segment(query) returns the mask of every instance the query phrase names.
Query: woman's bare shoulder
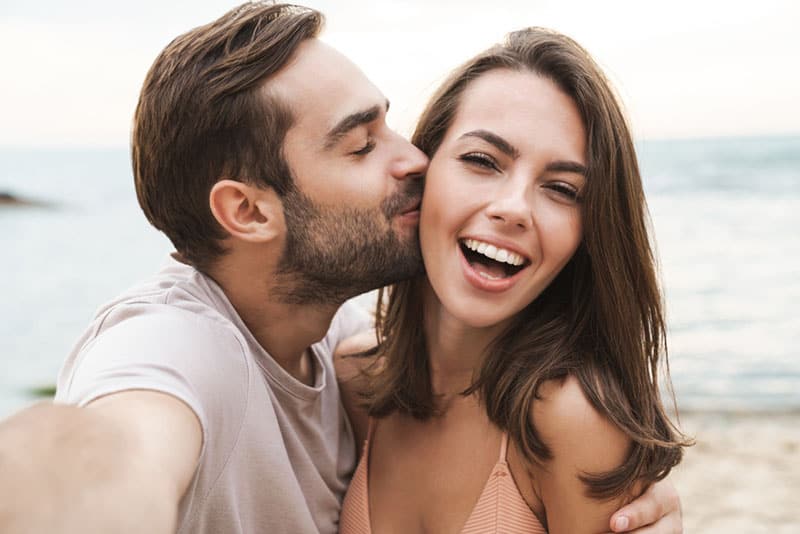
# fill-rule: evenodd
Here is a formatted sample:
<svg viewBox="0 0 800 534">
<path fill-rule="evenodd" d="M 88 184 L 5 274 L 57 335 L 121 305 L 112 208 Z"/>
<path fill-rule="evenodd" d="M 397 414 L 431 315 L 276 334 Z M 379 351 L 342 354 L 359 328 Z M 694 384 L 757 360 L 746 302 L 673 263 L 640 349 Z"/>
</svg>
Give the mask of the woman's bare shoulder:
<svg viewBox="0 0 800 534">
<path fill-rule="evenodd" d="M 631 440 L 619 427 L 591 403 L 577 377 L 569 376 L 563 379 L 548 381 L 541 386 L 538 397 L 531 409 L 531 422 L 551 452 L 551 458 L 538 465 L 532 465 L 530 473 L 536 481 L 546 510 L 549 531 L 558 534 L 565 532 L 571 534 L 606 530 L 612 513 L 625 502 L 619 499 L 599 500 L 589 496 L 588 489 L 583 479 L 586 475 L 600 475 L 611 472 L 623 464 L 630 450 Z"/>
<path fill-rule="evenodd" d="M 566 378 L 544 382 L 539 391 L 539 399 L 533 403 L 531 411 L 531 420 L 549 447 L 553 448 L 553 455 L 569 455 L 580 462 L 575 463 L 587 471 L 603 472 L 616 468 L 623 462 L 631 441 L 626 434 L 604 414 L 599 411 L 590 401 L 577 377 L 568 374 Z M 597 450 L 602 450 L 604 454 L 597 454 Z"/>
</svg>

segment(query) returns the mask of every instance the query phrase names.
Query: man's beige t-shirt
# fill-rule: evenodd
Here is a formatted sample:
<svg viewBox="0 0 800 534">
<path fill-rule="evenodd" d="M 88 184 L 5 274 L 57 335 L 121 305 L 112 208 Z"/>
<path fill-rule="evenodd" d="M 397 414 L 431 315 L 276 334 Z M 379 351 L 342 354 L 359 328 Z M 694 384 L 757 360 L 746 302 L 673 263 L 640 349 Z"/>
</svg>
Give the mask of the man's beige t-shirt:
<svg viewBox="0 0 800 534">
<path fill-rule="evenodd" d="M 153 278 L 100 309 L 60 371 L 56 401 L 81 405 L 108 394 L 133 389 L 155 390 L 173 395 L 187 404 L 201 421 L 204 441 L 197 470 L 179 509 L 179 534 L 336 533 L 341 502 L 355 464 L 355 449 L 352 432 L 342 407 L 332 365 L 332 353 L 339 341 L 369 326 L 367 313 L 348 303 L 337 314 L 326 337 L 312 347 L 317 372 L 313 388 L 292 378 L 260 347 L 216 283 L 193 268 L 173 260 Z"/>
</svg>

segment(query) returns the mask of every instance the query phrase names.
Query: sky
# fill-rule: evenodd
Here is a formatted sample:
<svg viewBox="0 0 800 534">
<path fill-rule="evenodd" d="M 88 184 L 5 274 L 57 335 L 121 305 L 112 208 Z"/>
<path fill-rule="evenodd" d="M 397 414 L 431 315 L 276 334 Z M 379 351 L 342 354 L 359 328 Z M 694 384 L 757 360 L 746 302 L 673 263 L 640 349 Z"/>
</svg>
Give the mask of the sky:
<svg viewBox="0 0 800 534">
<path fill-rule="evenodd" d="M 524 26 L 547 26 L 573 37 L 592 53 L 614 84 L 621 97 L 637 139 L 800 134 L 800 68 L 800 33 L 795 30 L 800 17 L 800 3 L 793 0 L 672 0 L 666 3 L 641 0 L 496 0 L 492 1 L 454 0 L 307 0 L 304 4 L 321 10 L 328 17 L 324 39 L 350 57 L 384 92 L 392 102 L 389 122 L 407 135 L 430 93 L 451 69 L 502 38 L 505 33 Z M 210 0 L 141 0 L 134 2 L 87 0 L 0 0 L 0 147 L 124 147 L 128 145 L 131 120 L 142 81 L 155 56 L 175 36 L 221 15 L 238 2 Z"/>
</svg>

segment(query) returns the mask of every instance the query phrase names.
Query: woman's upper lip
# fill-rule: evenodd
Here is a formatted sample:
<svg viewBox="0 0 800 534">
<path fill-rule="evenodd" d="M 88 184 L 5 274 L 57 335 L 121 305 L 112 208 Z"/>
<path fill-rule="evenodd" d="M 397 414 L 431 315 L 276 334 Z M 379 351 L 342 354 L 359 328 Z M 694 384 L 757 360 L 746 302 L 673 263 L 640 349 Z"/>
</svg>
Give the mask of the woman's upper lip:
<svg viewBox="0 0 800 534">
<path fill-rule="evenodd" d="M 458 240 L 461 241 L 468 239 L 484 242 L 499 248 L 505 249 L 511 252 L 513 252 L 519 255 L 527 262 L 531 262 L 531 254 L 522 250 L 520 246 L 512 242 L 497 237 L 478 234 L 469 234 L 465 235 L 459 236 Z"/>
</svg>

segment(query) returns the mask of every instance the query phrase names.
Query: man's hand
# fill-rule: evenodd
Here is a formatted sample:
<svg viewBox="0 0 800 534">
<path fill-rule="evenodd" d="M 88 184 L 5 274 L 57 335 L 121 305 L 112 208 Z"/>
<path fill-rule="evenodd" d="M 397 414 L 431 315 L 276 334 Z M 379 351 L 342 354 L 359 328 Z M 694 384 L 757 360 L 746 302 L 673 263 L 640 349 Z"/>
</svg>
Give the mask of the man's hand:
<svg viewBox="0 0 800 534">
<path fill-rule="evenodd" d="M 680 499 L 677 491 L 670 481 L 662 480 L 650 486 L 647 491 L 638 498 L 613 514 L 610 521 L 610 526 L 613 532 L 633 532 L 639 534 L 681 534 L 683 531 Z"/>
</svg>

